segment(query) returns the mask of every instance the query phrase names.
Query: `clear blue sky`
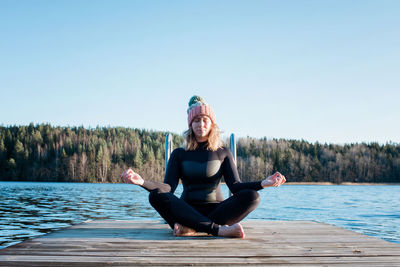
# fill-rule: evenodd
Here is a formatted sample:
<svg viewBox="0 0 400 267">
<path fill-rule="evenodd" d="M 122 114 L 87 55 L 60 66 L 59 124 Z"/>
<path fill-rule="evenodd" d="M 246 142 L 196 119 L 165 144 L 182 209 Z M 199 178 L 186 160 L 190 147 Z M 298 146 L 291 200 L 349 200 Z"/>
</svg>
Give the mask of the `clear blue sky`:
<svg viewBox="0 0 400 267">
<path fill-rule="evenodd" d="M 400 1 L 337 0 L 333 1 L 146 1 L 36 1 L 0 0 L 0 125 L 25 125 L 31 122 L 65 126 L 119 126 L 170 131 L 181 134 L 186 128 L 186 109 L 189 98 L 194 94 L 202 95 L 214 108 L 219 126 L 226 136 L 233 131 L 239 136 L 297 139 L 333 143 L 370 142 L 400 142 Z"/>
</svg>

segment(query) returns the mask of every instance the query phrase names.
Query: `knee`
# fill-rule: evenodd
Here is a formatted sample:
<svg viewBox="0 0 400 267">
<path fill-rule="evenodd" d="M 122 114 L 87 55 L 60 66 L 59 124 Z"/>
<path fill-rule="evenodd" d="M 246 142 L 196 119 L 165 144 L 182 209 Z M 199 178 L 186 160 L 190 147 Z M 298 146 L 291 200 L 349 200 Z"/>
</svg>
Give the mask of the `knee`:
<svg viewBox="0 0 400 267">
<path fill-rule="evenodd" d="M 260 203 L 260 198 L 259 193 L 255 190 L 250 189 L 246 189 L 238 192 L 237 194 L 239 194 L 243 201 L 249 202 L 253 202 L 253 203 L 258 205 L 259 201 Z"/>
<path fill-rule="evenodd" d="M 153 189 L 155 190 L 150 191 L 149 196 L 149 201 L 151 205 L 155 208 L 159 206 L 164 204 L 169 201 L 168 197 L 166 195 L 167 193 L 160 192 L 162 191 L 158 189 Z"/>
<path fill-rule="evenodd" d="M 160 202 L 160 196 L 161 194 L 159 189 L 155 189 L 151 191 L 150 190 L 149 196 L 149 200 L 150 204 L 154 207 L 154 205 L 155 205 Z"/>
</svg>

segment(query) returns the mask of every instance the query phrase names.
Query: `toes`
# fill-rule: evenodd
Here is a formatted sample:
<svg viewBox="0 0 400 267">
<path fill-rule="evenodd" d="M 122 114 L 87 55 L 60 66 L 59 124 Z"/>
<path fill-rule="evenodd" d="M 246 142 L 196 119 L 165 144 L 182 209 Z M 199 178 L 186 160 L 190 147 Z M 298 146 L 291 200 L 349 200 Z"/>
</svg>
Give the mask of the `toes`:
<svg viewBox="0 0 400 267">
<path fill-rule="evenodd" d="M 173 232 L 175 236 L 178 236 L 180 233 L 180 228 L 178 224 L 176 223 L 175 222 Z"/>
</svg>

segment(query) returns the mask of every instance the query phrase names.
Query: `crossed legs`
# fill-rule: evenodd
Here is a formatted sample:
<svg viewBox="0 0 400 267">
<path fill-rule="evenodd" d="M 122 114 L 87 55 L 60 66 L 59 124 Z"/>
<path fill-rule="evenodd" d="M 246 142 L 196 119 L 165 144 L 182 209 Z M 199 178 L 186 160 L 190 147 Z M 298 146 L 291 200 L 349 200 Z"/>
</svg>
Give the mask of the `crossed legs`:
<svg viewBox="0 0 400 267">
<path fill-rule="evenodd" d="M 223 236 L 244 237 L 243 228 L 238 223 L 259 205 L 259 196 L 256 191 L 247 189 L 239 191 L 229 198 L 222 202 L 209 205 L 193 207 L 173 194 L 162 192 L 158 189 L 155 189 L 150 192 L 149 199 L 150 203 L 167 222 L 174 231 L 174 233 L 188 233 L 189 235 L 196 232 L 203 232 L 217 236 Z"/>
</svg>

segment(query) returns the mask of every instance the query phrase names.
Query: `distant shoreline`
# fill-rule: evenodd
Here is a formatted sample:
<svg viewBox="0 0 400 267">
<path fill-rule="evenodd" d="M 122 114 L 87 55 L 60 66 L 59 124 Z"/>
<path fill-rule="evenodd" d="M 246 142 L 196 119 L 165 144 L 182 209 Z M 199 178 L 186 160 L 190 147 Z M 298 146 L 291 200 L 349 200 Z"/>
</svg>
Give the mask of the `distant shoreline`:
<svg viewBox="0 0 400 267">
<path fill-rule="evenodd" d="M 283 185 L 367 185 L 376 186 L 381 185 L 385 186 L 392 185 L 400 186 L 400 183 L 360 183 L 344 182 L 339 184 L 328 182 L 287 182 Z M 225 184 L 225 182 L 221 182 L 221 184 Z"/>
<path fill-rule="evenodd" d="M 329 182 L 286 182 L 285 185 L 372 185 L 376 186 L 381 185 L 400 185 L 400 183 L 361 183 L 345 182 L 338 184 L 333 183 Z"/>
<path fill-rule="evenodd" d="M 360 183 L 344 182 L 339 184 L 328 182 L 287 182 L 283 185 L 363 185 L 380 186 L 378 185 L 384 186 L 388 186 L 392 185 L 396 186 L 400 186 L 400 183 Z M 103 183 L 99 182 L 89 183 L 91 182 L 73 182 L 69 181 L 69 182 L 42 181 L 32 181 L 28 180 L 24 181 L 2 180 L 0 180 L 0 182 L 13 182 L 20 183 L 18 182 L 43 183 L 69 183 L 90 184 L 123 184 L 123 182 L 114 183 L 104 182 Z M 225 182 L 221 182 L 221 184 L 226 184 Z M 181 184 L 181 181 L 179 181 L 179 184 Z"/>
</svg>

